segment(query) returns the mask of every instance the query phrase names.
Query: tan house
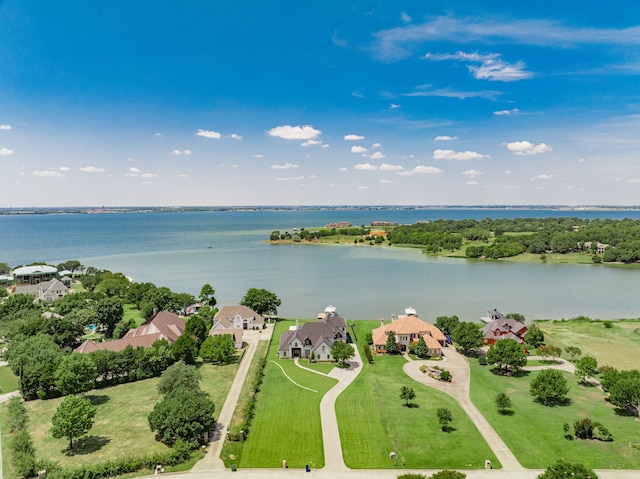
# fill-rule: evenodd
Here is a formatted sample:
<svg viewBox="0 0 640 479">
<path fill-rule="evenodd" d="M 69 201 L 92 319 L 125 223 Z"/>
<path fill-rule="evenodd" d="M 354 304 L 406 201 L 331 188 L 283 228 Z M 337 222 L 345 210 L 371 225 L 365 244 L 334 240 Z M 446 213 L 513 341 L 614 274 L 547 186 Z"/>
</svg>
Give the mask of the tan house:
<svg viewBox="0 0 640 479">
<path fill-rule="evenodd" d="M 170 344 L 174 344 L 180 336 L 184 333 L 185 325 L 185 321 L 175 314 L 167 311 L 161 311 L 141 325 L 134 329 L 129 330 L 123 338 L 111 341 L 95 342 L 91 340 L 87 340 L 74 351 L 85 354 L 100 350 L 121 351 L 128 346 L 137 347 L 150 347 L 157 339 L 166 339 Z"/>
<path fill-rule="evenodd" d="M 381 318 L 381 326 L 372 331 L 374 349 L 376 353 L 385 353 L 387 340 L 389 334 L 393 334 L 398 345 L 401 351 L 407 351 L 411 343 L 419 341 L 420 337 L 423 338 L 431 356 L 440 356 L 442 353 L 442 349 L 446 344 L 446 337 L 437 327 L 418 318 L 415 308 L 407 308 L 404 315 L 400 315 L 397 319 L 392 314 L 392 322 L 386 325 Z"/>
<path fill-rule="evenodd" d="M 17 294 L 25 294 L 32 295 L 35 299 L 42 300 L 48 303 L 52 303 L 65 296 L 70 292 L 69 288 L 58 279 L 55 278 L 50 280 L 41 282 L 37 284 L 23 284 L 17 285 L 12 288 L 13 292 Z"/>
<path fill-rule="evenodd" d="M 209 332 L 210 336 L 225 334 L 231 334 L 234 340 L 236 349 L 242 348 L 244 344 L 243 339 L 243 331 L 256 329 L 261 330 L 265 328 L 265 321 L 263 317 L 251 309 L 245 306 L 239 305 L 237 306 L 225 306 L 215 315 L 212 327 Z"/>
</svg>

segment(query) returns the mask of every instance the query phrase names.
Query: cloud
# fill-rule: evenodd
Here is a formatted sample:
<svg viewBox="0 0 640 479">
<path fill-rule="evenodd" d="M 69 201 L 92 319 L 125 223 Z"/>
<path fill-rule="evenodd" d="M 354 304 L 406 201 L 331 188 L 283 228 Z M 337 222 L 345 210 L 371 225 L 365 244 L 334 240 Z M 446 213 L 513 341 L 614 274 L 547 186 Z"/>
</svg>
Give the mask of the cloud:
<svg viewBox="0 0 640 479">
<path fill-rule="evenodd" d="M 15 152 L 11 149 L 9 149 L 5 147 L 1 148 L 0 149 L 0 156 L 8 156 L 13 154 Z"/>
<path fill-rule="evenodd" d="M 448 88 L 444 88 L 431 90 L 421 87 L 418 91 L 403 94 L 403 96 L 412 97 L 439 97 L 454 98 L 462 100 L 469 98 L 481 98 L 489 100 L 496 100 L 498 96 L 503 92 L 492 90 L 459 91 Z"/>
<path fill-rule="evenodd" d="M 448 150 L 436 149 L 433 154 L 433 158 L 437 160 L 445 160 L 464 161 L 478 159 L 488 158 L 490 156 L 471 151 L 457 152 L 452 150 Z"/>
<path fill-rule="evenodd" d="M 364 140 L 365 138 L 364 136 L 355 134 L 347 134 L 345 135 L 344 136 L 344 140 L 347 141 L 355 141 Z"/>
<path fill-rule="evenodd" d="M 177 149 L 175 149 L 170 152 L 171 155 L 191 155 L 191 150 L 187 149 L 181 149 L 183 150 Z"/>
<path fill-rule="evenodd" d="M 462 172 L 463 175 L 472 176 L 483 175 L 484 173 L 478 170 L 472 169 L 468 170 L 466 170 Z"/>
<path fill-rule="evenodd" d="M 63 172 L 67 172 L 70 171 L 70 168 L 65 166 L 63 166 L 59 168 L 59 171 Z"/>
<path fill-rule="evenodd" d="M 428 60 L 439 61 L 453 60 L 468 63 L 467 67 L 469 71 L 476 79 L 483 80 L 509 82 L 521 80 L 529 78 L 534 75 L 530 72 L 526 71 L 524 62 L 510 63 L 503 61 L 499 53 L 480 54 L 478 53 L 466 53 L 459 51 L 454 54 L 436 54 L 428 53 L 423 57 Z M 471 63 L 480 65 L 468 65 Z"/>
<path fill-rule="evenodd" d="M 528 141 L 514 141 L 516 142 L 504 143 L 502 144 L 509 150 L 513 152 L 517 155 L 530 155 L 543 153 L 547 152 L 552 151 L 552 148 L 544 143 L 536 145 Z"/>
<path fill-rule="evenodd" d="M 40 171 L 36 170 L 32 172 L 32 176 L 40 177 L 45 178 L 63 178 L 66 177 L 62 174 L 58 172 L 51 170 L 46 170 Z"/>
<path fill-rule="evenodd" d="M 220 139 L 222 135 L 218 132 L 217 131 L 198 129 L 196 133 L 197 136 L 199 136 L 211 139 Z"/>
<path fill-rule="evenodd" d="M 361 185 L 356 187 L 358 188 L 356 189 L 362 190 L 366 190 L 370 187 L 362 185 Z"/>
<path fill-rule="evenodd" d="M 0 124 L 0 130 L 12 130 L 12 126 L 9 124 Z"/>
<path fill-rule="evenodd" d="M 355 145 L 351 147 L 350 152 L 353 153 L 367 153 L 368 150 L 364 147 Z"/>
<path fill-rule="evenodd" d="M 267 132 L 271 136 L 289 140 L 307 140 L 314 139 L 323 133 L 320 130 L 314 129 L 311 125 L 297 126 L 284 125 L 275 127 Z"/>
<path fill-rule="evenodd" d="M 378 181 L 380 182 L 378 183 L 385 184 L 390 184 L 394 182 L 391 180 L 386 179 L 382 179 Z"/>
<path fill-rule="evenodd" d="M 340 172 L 344 172 L 348 171 L 348 168 L 346 167 L 340 167 L 339 170 Z"/>
<path fill-rule="evenodd" d="M 189 175 L 185 174 L 179 174 L 175 176 L 177 177 L 175 178 L 182 179 L 189 179 Z"/>
<path fill-rule="evenodd" d="M 411 176 L 415 174 L 436 174 L 443 173 L 443 170 L 436 167 L 420 165 L 411 170 L 397 172 L 398 175 L 407 176 Z"/>
<path fill-rule="evenodd" d="M 326 144 L 322 144 L 321 148 L 329 148 L 330 146 L 331 145 L 324 143 Z"/>
<path fill-rule="evenodd" d="M 252 154 L 251 156 L 254 158 L 262 158 L 265 156 L 261 154 Z"/>
<path fill-rule="evenodd" d="M 242 140 L 243 138 L 242 136 L 238 134 L 233 133 L 229 135 L 229 138 L 236 140 Z"/>
<path fill-rule="evenodd" d="M 552 179 L 557 175 L 551 174 L 541 174 L 531 178 L 531 180 L 548 180 Z"/>
<path fill-rule="evenodd" d="M 302 143 L 301 146 L 305 147 L 317 145 L 322 144 L 322 141 L 318 140 L 316 140 L 310 139 L 312 140 L 308 140 Z"/>
<path fill-rule="evenodd" d="M 159 132 L 156 132 L 154 135 L 154 137 L 158 138 L 163 136 L 163 134 Z"/>
<path fill-rule="evenodd" d="M 90 173 L 102 173 L 106 171 L 104 170 L 106 169 L 92 166 L 87 166 L 85 167 L 81 167 L 80 170 L 81 172 Z"/>
<path fill-rule="evenodd" d="M 398 104 L 391 103 L 389 107 L 391 109 L 397 109 L 402 107 L 400 106 L 402 105 Z"/>
<path fill-rule="evenodd" d="M 354 170 L 359 171 L 375 171 L 379 168 L 378 167 L 377 165 L 373 165 L 369 163 L 365 163 L 361 164 L 357 164 L 354 166 Z"/>
<path fill-rule="evenodd" d="M 297 168 L 300 166 L 299 165 L 291 163 L 287 163 L 282 165 L 278 164 L 275 164 L 270 167 L 270 168 L 280 170 L 284 170 L 293 168 Z"/>
<path fill-rule="evenodd" d="M 144 173 L 140 175 L 143 178 L 156 178 L 160 176 L 158 174 L 150 173 Z"/>
<path fill-rule="evenodd" d="M 519 109 L 515 108 L 514 109 L 508 110 L 504 110 L 494 111 L 493 114 L 497 116 L 504 116 L 515 115 L 519 113 L 520 111 Z"/>
<path fill-rule="evenodd" d="M 434 138 L 434 141 L 450 141 L 458 139 L 458 137 L 457 136 L 439 135 Z"/>
<path fill-rule="evenodd" d="M 478 181 L 472 180 L 470 181 L 465 182 L 466 185 L 479 185 Z"/>
<path fill-rule="evenodd" d="M 410 25 L 379 31 L 374 34 L 375 42 L 372 48 L 380 60 L 391 61 L 408 57 L 415 45 L 437 42 L 451 42 L 461 44 L 481 43 L 490 44 L 510 44 L 531 45 L 556 48 L 569 48 L 582 44 L 612 44 L 636 46 L 640 41 L 640 27 L 636 26 L 624 28 L 575 28 L 566 26 L 557 21 L 541 19 L 523 19 L 507 20 L 503 17 L 493 16 L 485 16 L 479 19 L 473 17 L 459 18 L 452 16 L 438 16 L 418 25 Z"/>
<path fill-rule="evenodd" d="M 276 178 L 275 181 L 299 181 L 304 179 L 304 176 L 298 176 L 296 177 L 291 177 L 287 178 L 283 177 Z"/>
<path fill-rule="evenodd" d="M 127 177 L 138 177 L 141 171 L 141 170 L 135 167 L 130 167 L 125 175 Z"/>
<path fill-rule="evenodd" d="M 383 164 L 379 166 L 380 171 L 390 171 L 388 172 L 397 171 L 401 171 L 405 168 L 400 165 Z"/>
<path fill-rule="evenodd" d="M 372 148 L 381 148 L 382 146 L 382 144 L 378 142 L 377 142 L 372 145 Z"/>
<path fill-rule="evenodd" d="M 627 183 L 636 184 L 640 184 L 640 178 L 630 178 L 626 180 Z"/>
<path fill-rule="evenodd" d="M 407 23 L 411 22 L 412 19 L 411 18 L 406 12 L 402 12 L 401 16 L 401 20 L 405 23 Z"/>
<path fill-rule="evenodd" d="M 379 151 L 377 151 L 368 157 L 371 159 L 375 159 L 374 160 L 378 159 L 382 159 L 385 158 L 385 155 Z"/>
</svg>

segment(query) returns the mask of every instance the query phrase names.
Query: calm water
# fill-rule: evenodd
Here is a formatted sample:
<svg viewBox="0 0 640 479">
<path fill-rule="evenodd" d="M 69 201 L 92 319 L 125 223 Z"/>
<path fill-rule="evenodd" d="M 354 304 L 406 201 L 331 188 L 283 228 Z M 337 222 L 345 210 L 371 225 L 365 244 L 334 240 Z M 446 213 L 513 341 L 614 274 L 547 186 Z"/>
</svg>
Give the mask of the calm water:
<svg viewBox="0 0 640 479">
<path fill-rule="evenodd" d="M 0 261 L 14 266 L 40 260 L 55 264 L 70 259 L 79 259 L 83 264 L 125 273 L 137 280 L 196 294 L 205 282 L 214 285 L 219 305 L 237 303 L 249 287 L 268 288 L 284 301 L 279 311 L 283 317 L 312 317 L 332 303 L 346 319 L 379 319 L 413 306 L 424 319 L 432 320 L 439 315 L 457 314 L 464 320 L 477 320 L 487 310 L 495 307 L 504 312 L 521 312 L 529 318 L 566 318 L 581 315 L 603 318 L 640 317 L 640 270 L 605 266 L 502 263 L 428 257 L 413 249 L 320 245 L 271 245 L 263 242 L 272 230 L 291 230 L 296 227 L 321 226 L 333 221 L 348 221 L 356 226 L 382 220 L 410 223 L 424 219 L 453 218 L 576 216 L 586 218 L 640 218 L 640 212 L 565 212 L 542 210 L 447 210 L 418 211 L 334 211 L 157 213 L 137 214 L 0 216 Z"/>
</svg>

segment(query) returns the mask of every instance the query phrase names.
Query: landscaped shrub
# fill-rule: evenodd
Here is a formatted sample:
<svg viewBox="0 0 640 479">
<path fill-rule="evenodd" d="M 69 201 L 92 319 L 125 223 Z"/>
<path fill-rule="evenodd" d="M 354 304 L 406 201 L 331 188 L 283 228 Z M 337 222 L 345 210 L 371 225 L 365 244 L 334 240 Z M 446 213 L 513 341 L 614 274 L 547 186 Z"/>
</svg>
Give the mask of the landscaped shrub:
<svg viewBox="0 0 640 479">
<path fill-rule="evenodd" d="M 398 474 L 397 479 L 426 479 L 426 475 L 414 473 L 407 473 L 405 474 L 399 475 Z"/>
<path fill-rule="evenodd" d="M 6 410 L 8 422 L 11 426 L 13 433 L 10 442 L 11 460 L 16 476 L 22 478 L 32 477 L 36 472 L 35 449 L 31 437 L 26 428 L 27 422 L 27 412 L 19 397 L 15 397 L 10 400 Z"/>
<path fill-rule="evenodd" d="M 609 431 L 606 427 L 599 423 L 594 423 L 593 437 L 598 440 L 605 442 L 609 442 L 613 441 L 613 437 Z"/>
<path fill-rule="evenodd" d="M 478 359 L 478 364 L 482 366 L 486 366 L 487 364 L 487 360 L 485 355 L 480 355 L 480 357 Z"/>
<path fill-rule="evenodd" d="M 577 420 L 574 423 L 574 433 L 576 438 L 583 439 L 593 439 L 593 432 L 594 426 L 592 422 L 588 417 L 583 419 Z"/>
<path fill-rule="evenodd" d="M 443 381 L 447 382 L 451 382 L 452 378 L 452 376 L 450 372 L 446 370 L 442 370 L 440 374 L 440 380 Z"/>
</svg>

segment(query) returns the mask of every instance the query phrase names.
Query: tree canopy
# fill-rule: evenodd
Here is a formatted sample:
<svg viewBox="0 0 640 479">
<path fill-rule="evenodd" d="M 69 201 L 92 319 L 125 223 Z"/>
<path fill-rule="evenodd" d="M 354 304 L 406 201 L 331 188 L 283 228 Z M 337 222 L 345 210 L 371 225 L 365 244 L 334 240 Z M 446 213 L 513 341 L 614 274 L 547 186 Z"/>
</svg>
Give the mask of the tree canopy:
<svg viewBox="0 0 640 479">
<path fill-rule="evenodd" d="M 518 370 L 527 363 L 527 358 L 521 346 L 516 340 L 510 338 L 498 339 L 495 344 L 491 345 L 486 356 L 488 364 L 497 364 L 500 372 L 507 374 L 512 374 Z"/>
<path fill-rule="evenodd" d="M 162 373 L 157 385 L 159 393 L 166 396 L 176 390 L 199 389 L 202 377 L 200 372 L 195 366 L 187 364 L 183 361 L 178 361 L 169 367 Z"/>
<path fill-rule="evenodd" d="M 538 373 L 536 377 L 530 381 L 530 392 L 535 400 L 547 406 L 552 406 L 563 403 L 569 390 L 569 386 L 567 381 L 562 372 L 554 369 L 544 369 Z"/>
<path fill-rule="evenodd" d="M 478 327 L 477 323 L 467 322 L 460 322 L 454 329 L 451 336 L 453 340 L 463 354 L 467 355 L 471 351 L 483 345 L 483 332 Z"/>
<path fill-rule="evenodd" d="M 598 477 L 594 471 L 581 464 L 566 462 L 568 461 L 560 460 L 550 466 L 541 474 L 537 476 L 537 479 L 598 479 Z"/>
<path fill-rule="evenodd" d="M 231 334 L 219 334 L 212 336 L 208 336 L 200 348 L 200 357 L 206 362 L 210 362 L 216 364 L 227 364 L 235 361 L 237 357 L 236 355 L 235 342 Z"/>
<path fill-rule="evenodd" d="M 250 288 L 240 302 L 240 304 L 246 306 L 261 315 L 277 315 L 277 309 L 281 304 L 281 300 L 273 293 L 265 289 Z"/>
<path fill-rule="evenodd" d="M 331 347 L 331 354 L 334 360 L 336 360 L 340 366 L 344 367 L 349 366 L 347 360 L 355 356 L 355 352 L 352 346 L 349 345 L 342 341 L 334 341 Z"/>
<path fill-rule="evenodd" d="M 96 411 L 96 407 L 92 405 L 89 399 L 80 396 L 70 395 L 63 400 L 54 414 L 52 420 L 52 427 L 51 431 L 54 438 L 59 438 L 66 437 L 69 441 L 69 449 L 73 449 L 73 439 L 83 436 L 91 429 Z"/>
<path fill-rule="evenodd" d="M 90 357 L 86 355 L 74 352 L 62 359 L 55 372 L 55 384 L 58 389 L 63 395 L 76 394 L 82 393 L 88 391 L 92 388 L 97 376 L 97 370 L 96 366 Z"/>
</svg>

